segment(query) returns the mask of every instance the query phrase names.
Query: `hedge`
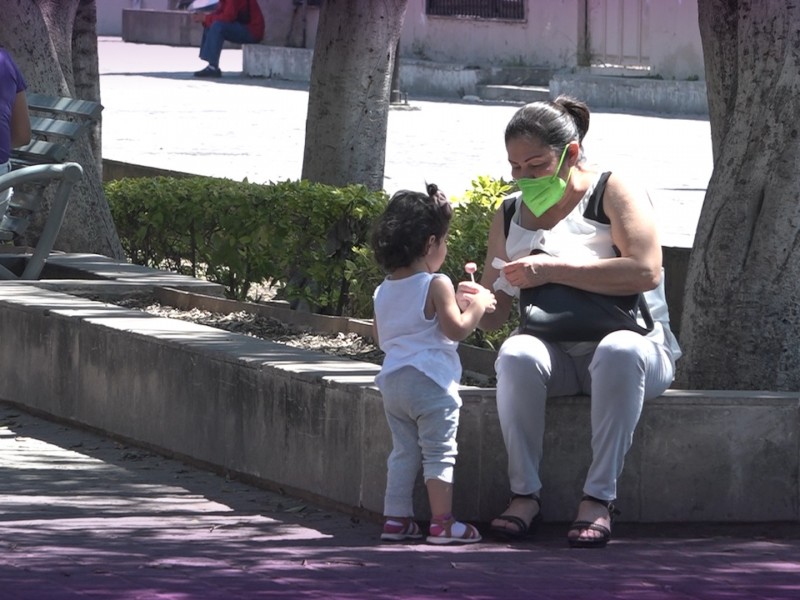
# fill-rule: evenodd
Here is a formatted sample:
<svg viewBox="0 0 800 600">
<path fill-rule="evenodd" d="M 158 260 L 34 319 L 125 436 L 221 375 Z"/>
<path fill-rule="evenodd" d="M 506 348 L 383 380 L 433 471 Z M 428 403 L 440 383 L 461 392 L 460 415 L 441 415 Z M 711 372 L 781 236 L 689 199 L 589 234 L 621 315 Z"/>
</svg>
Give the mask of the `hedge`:
<svg viewBox="0 0 800 600">
<path fill-rule="evenodd" d="M 280 288 L 280 297 L 289 301 L 293 307 L 305 307 L 316 312 L 364 318 L 372 317 L 372 293 L 384 276 L 372 257 L 368 242 L 370 225 L 388 203 L 387 193 L 369 191 L 363 186 L 334 187 L 302 180 L 260 184 L 205 177 L 124 178 L 105 183 L 105 190 L 122 245 L 130 262 L 208 279 L 223 285 L 229 298 L 246 299 L 253 284 L 269 283 Z M 462 198 L 453 198 L 454 212 L 448 240 L 449 252 L 442 269 L 455 283 L 464 278 L 463 264 L 472 261 L 482 266 L 491 218 L 510 187 L 505 181 L 480 176 Z M 487 342 L 479 332 L 475 338 L 481 346 Z M 505 330 L 492 337 L 505 337 Z"/>
</svg>

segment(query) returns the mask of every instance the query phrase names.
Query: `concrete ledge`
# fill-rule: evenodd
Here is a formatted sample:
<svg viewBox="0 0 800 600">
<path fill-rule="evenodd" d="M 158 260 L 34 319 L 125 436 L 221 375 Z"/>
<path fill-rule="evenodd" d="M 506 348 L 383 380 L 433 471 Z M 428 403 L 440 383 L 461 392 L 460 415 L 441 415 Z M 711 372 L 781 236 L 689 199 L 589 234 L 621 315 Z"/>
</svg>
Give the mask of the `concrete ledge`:
<svg viewBox="0 0 800 600">
<path fill-rule="evenodd" d="M 548 86 L 526 86 L 504 85 L 493 85 L 479 85 L 477 91 L 479 98 L 485 101 L 510 102 L 521 104 L 527 104 L 533 102 L 550 100 L 550 94 Z"/>
<path fill-rule="evenodd" d="M 0 288 L 7 286 L 32 286 L 64 292 L 70 294 L 87 294 L 109 299 L 140 294 L 153 294 L 156 288 L 167 287 L 213 296 L 224 296 L 224 287 L 218 284 L 166 271 L 160 271 L 128 263 L 122 263 L 101 255 L 69 253 L 49 255 L 40 279 L 35 281 L 0 281 Z M 16 273 L 21 273 L 31 253 L 29 248 L 27 252 L 4 254 L 0 252 L 0 264 Z"/>
<path fill-rule="evenodd" d="M 461 65 L 410 59 L 400 59 L 399 86 L 403 92 L 420 96 L 463 98 L 465 96 L 473 96 L 477 94 L 478 86 L 485 78 L 483 70 L 476 67 L 466 67 Z"/>
<path fill-rule="evenodd" d="M 192 21 L 192 12 L 187 10 L 128 9 L 122 9 L 122 38 L 125 42 L 159 44 L 174 46 L 184 46 L 199 47 L 201 43 L 203 30 L 201 25 Z M 240 48 L 240 45 L 225 42 L 222 48 Z"/>
<path fill-rule="evenodd" d="M 263 45 L 262 43 L 243 46 L 243 74 L 255 77 L 262 77 L 305 82 L 310 81 L 311 69 L 313 57 L 313 49 Z"/>
<path fill-rule="evenodd" d="M 399 76 L 401 89 L 405 92 L 423 96 L 454 97 L 460 98 L 466 95 L 475 95 L 478 84 L 485 75 L 483 70 L 460 65 L 410 59 L 401 59 Z M 305 82 L 310 81 L 313 53 L 313 49 L 272 46 L 255 44 L 243 46 L 243 73 L 253 77 L 263 77 Z"/>
<path fill-rule="evenodd" d="M 390 437 L 377 390 L 371 385 L 377 366 L 315 353 L 181 321 L 166 319 L 25 284 L 0 285 L 0 359 L 7 369 L 0 381 L 0 399 L 132 440 L 145 446 L 317 498 L 353 511 L 381 512 Z M 673 390 L 646 404 L 620 485 L 619 501 L 627 521 L 798 521 L 800 401 L 797 394 L 726 392 L 691 392 Z M 464 388 L 454 509 L 464 518 L 487 522 L 508 501 L 505 456 L 496 415 L 493 389 Z M 542 470 L 545 516 L 554 521 L 571 520 L 589 458 L 589 400 L 585 397 L 553 398 L 547 409 L 546 453 Z M 427 515 L 421 481 L 416 489 L 419 517 Z"/>
<path fill-rule="evenodd" d="M 594 110 L 599 108 L 635 110 L 690 115 L 709 115 L 705 81 L 673 81 L 628 77 L 618 77 L 577 73 L 575 74 L 557 74 L 550 81 L 551 98 L 563 94 L 581 98 Z"/>
<path fill-rule="evenodd" d="M 169 177 L 179 178 L 194 177 L 199 176 L 194 174 L 155 167 L 133 164 L 115 160 L 104 158 L 102 162 L 103 166 L 103 182 L 118 180 L 125 178 Z"/>
<path fill-rule="evenodd" d="M 630 77 L 595 75 L 589 72 L 565 73 L 553 73 L 551 69 L 532 67 L 493 67 L 483 68 L 405 58 L 401 58 L 399 71 L 400 87 L 403 92 L 419 96 L 462 98 L 466 96 L 522 103 L 548 96 L 545 90 L 537 90 L 529 86 L 549 87 L 549 97 L 554 98 L 560 94 L 572 95 L 585 100 L 593 109 L 604 108 L 705 116 L 708 112 L 705 81 L 672 81 Z M 284 47 L 257 44 L 243 46 L 243 73 L 255 77 L 267 77 L 305 82 L 310 80 L 313 49 Z M 494 88 L 486 88 L 487 84 L 495 84 Z"/>
</svg>

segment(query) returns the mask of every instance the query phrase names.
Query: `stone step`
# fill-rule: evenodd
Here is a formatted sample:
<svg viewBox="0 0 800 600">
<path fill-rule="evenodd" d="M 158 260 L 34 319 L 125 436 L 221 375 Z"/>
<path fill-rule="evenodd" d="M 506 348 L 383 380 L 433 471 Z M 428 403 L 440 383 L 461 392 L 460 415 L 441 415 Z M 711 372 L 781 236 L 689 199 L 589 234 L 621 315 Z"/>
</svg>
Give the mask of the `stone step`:
<svg viewBox="0 0 800 600">
<path fill-rule="evenodd" d="M 477 85 L 477 96 L 484 100 L 526 103 L 550 99 L 550 94 L 549 87 L 545 86 L 521 85 L 503 85 L 492 84 L 488 85 Z"/>
<path fill-rule="evenodd" d="M 604 70 L 601 76 L 588 69 L 568 73 L 554 72 L 543 67 L 478 67 L 401 57 L 400 70 L 400 90 L 414 98 L 434 97 L 476 99 L 491 101 L 525 103 L 566 94 L 586 101 L 592 109 L 612 109 L 677 114 L 708 115 L 705 81 L 666 81 L 643 77 L 607 76 L 614 71 Z M 305 82 L 309 81 L 313 54 L 312 49 L 269 46 L 261 44 L 246 44 L 243 48 L 243 73 L 251 77 L 263 77 Z"/>
<path fill-rule="evenodd" d="M 704 116 L 708 114 L 707 90 L 705 81 L 691 81 L 663 80 L 641 77 L 597 75 L 588 70 L 572 73 L 562 73 L 554 75 L 549 84 L 553 97 L 563 94 L 583 99 L 591 108 L 599 108 L 650 113 L 662 113 Z"/>
<path fill-rule="evenodd" d="M 537 86 L 547 86 L 554 73 L 553 69 L 548 67 L 526 66 L 495 66 L 481 68 L 479 72 L 479 84 L 496 85 Z"/>
</svg>

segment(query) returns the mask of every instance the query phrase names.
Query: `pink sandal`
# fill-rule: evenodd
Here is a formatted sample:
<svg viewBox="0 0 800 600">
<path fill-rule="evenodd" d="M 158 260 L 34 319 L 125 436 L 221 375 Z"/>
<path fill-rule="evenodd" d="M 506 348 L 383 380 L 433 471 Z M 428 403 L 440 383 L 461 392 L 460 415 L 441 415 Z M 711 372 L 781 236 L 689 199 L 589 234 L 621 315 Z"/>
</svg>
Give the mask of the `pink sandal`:
<svg viewBox="0 0 800 600">
<path fill-rule="evenodd" d="M 381 535 L 381 540 L 390 541 L 419 540 L 423 537 L 419 527 L 412 517 L 404 517 L 400 518 L 394 517 L 387 517 L 383 526 L 383 531 Z"/>
<path fill-rule="evenodd" d="M 426 540 L 428 543 L 441 545 L 453 543 L 462 544 L 468 544 L 480 542 L 482 538 L 478 531 L 473 525 L 457 521 L 452 517 L 442 521 L 431 521 L 430 534 Z"/>
</svg>

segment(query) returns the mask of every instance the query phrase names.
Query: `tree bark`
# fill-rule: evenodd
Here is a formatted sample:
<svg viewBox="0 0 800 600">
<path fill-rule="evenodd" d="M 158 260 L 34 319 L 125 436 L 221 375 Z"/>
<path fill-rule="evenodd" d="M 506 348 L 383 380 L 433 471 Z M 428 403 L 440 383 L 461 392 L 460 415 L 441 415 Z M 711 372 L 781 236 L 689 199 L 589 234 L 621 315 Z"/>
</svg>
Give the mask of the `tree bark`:
<svg viewBox="0 0 800 600">
<path fill-rule="evenodd" d="M 72 41 L 72 51 L 75 58 L 72 64 L 75 93 L 78 98 L 101 102 L 98 47 L 96 27 L 97 15 L 95 0 L 80 0 L 76 15 Z M 102 182 L 102 146 L 101 127 L 99 122 L 92 130 L 90 143 L 92 152 L 95 157 L 99 174 Z"/>
<path fill-rule="evenodd" d="M 679 363 L 677 386 L 700 389 L 800 390 L 800 233 L 800 176 L 800 4 L 793 2 L 763 2 L 759 0 L 698 0 L 699 21 L 704 53 L 714 165 L 699 221 L 688 270 L 681 334 L 685 354 Z"/>
<path fill-rule="evenodd" d="M 0 20 L 0 43 L 9 50 L 23 73 L 30 92 L 100 101 L 100 96 L 96 30 L 96 0 L 12 0 L 4 3 Z M 123 260 L 124 255 L 102 187 L 102 158 L 100 152 L 100 125 L 92 134 L 73 144 L 67 160 L 79 163 L 84 169 L 83 179 L 74 188 L 66 215 L 55 248 L 62 251 L 95 253 Z M 23 242 L 32 245 L 36 242 L 48 207 L 44 207 L 37 215 Z"/>
<path fill-rule="evenodd" d="M 325 0 L 322 5 L 311 73 L 302 178 L 337 186 L 358 183 L 376 191 L 383 188 L 391 77 L 395 51 L 400 34 L 408 0 L 384 0 L 373 2 L 358 0 Z"/>
</svg>

